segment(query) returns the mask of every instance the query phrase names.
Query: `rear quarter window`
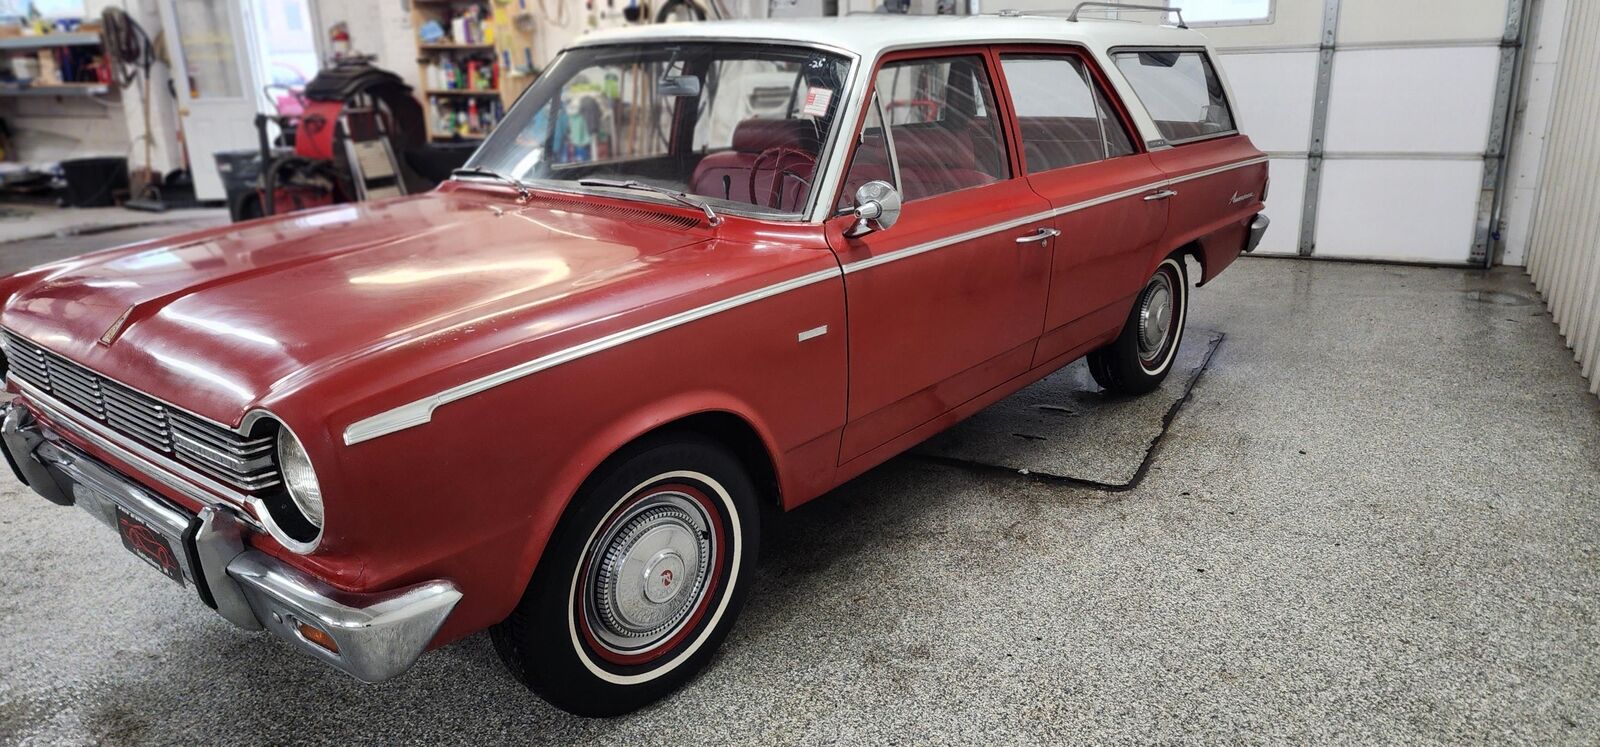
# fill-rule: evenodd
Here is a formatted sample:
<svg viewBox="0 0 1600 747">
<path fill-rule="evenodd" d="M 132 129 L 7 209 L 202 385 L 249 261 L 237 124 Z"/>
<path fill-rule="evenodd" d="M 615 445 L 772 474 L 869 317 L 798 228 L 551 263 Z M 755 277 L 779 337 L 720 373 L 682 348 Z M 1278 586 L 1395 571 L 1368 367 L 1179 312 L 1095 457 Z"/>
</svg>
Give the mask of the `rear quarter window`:
<svg viewBox="0 0 1600 747">
<path fill-rule="evenodd" d="M 1234 119 L 1220 80 L 1208 56 L 1201 50 L 1140 50 L 1114 52 L 1113 58 L 1119 70 L 1127 80 L 1164 138 L 1172 143 L 1180 143 L 1235 132 Z"/>
</svg>

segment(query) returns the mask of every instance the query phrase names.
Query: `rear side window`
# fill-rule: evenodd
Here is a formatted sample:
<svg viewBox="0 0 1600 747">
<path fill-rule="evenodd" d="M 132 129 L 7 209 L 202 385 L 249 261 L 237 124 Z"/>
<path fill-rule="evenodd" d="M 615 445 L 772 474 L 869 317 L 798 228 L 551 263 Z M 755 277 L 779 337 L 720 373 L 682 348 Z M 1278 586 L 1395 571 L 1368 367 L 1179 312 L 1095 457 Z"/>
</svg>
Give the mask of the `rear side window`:
<svg viewBox="0 0 1600 747">
<path fill-rule="evenodd" d="M 1132 142 L 1122 124 L 1080 59 L 1071 56 L 1019 55 L 1002 55 L 1002 67 L 1018 121 L 1027 171 L 1034 173 L 1128 155 L 1134 152 Z"/>
<path fill-rule="evenodd" d="M 1145 50 L 1114 53 L 1115 62 L 1132 87 L 1165 139 L 1173 144 L 1234 132 L 1235 124 L 1221 82 L 1205 53 L 1197 50 Z"/>
</svg>

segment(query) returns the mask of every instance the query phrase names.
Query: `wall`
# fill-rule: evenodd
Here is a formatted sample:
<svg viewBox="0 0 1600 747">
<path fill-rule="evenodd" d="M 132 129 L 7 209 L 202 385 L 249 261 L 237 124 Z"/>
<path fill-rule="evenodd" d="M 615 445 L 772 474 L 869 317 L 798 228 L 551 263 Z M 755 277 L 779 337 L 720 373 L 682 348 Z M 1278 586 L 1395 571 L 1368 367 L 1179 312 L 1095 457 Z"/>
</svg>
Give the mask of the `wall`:
<svg viewBox="0 0 1600 747">
<path fill-rule="evenodd" d="M 1600 129 L 1593 126 L 1600 117 L 1600 3 L 1576 0 L 1567 4 L 1565 31 L 1555 78 L 1555 107 L 1551 113 L 1545 162 L 1538 183 L 1538 193 L 1529 243 L 1528 272 L 1551 310 L 1552 317 L 1591 383 L 1590 390 L 1600 394 L 1600 277 L 1600 167 Z"/>
<path fill-rule="evenodd" d="M 337 21 L 349 21 L 353 46 L 360 51 L 378 55 L 378 64 L 399 73 L 414 88 L 420 89 L 419 70 L 416 60 L 416 29 L 412 28 L 408 0 L 318 0 L 320 21 L 323 33 Z M 591 3 L 586 0 L 507 0 L 507 7 L 511 12 L 532 11 L 538 19 L 535 34 L 535 64 L 542 68 L 547 65 L 559 50 L 591 30 L 623 23 L 621 9 L 625 3 L 617 2 L 614 9 L 603 0 Z M 724 0 L 730 11 L 741 17 L 757 17 L 765 14 L 765 0 Z"/>
</svg>

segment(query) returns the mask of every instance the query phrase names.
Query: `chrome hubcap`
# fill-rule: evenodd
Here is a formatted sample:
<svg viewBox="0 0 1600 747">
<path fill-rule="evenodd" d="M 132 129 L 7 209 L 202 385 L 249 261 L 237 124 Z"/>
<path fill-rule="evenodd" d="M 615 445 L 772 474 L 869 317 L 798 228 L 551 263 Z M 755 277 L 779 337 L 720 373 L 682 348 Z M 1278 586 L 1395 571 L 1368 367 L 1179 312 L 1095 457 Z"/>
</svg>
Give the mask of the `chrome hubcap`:
<svg viewBox="0 0 1600 747">
<path fill-rule="evenodd" d="M 589 592 L 584 611 L 591 629 L 602 644 L 619 652 L 640 653 L 671 638 L 687 621 L 704 594 L 715 547 L 709 518 L 701 505 L 683 493 L 663 492 L 646 498 L 611 525 L 610 529 L 597 540 L 588 571 Z"/>
<path fill-rule="evenodd" d="M 1172 313 L 1173 289 L 1171 280 L 1165 272 L 1160 272 L 1150 281 L 1141 297 L 1139 311 L 1138 341 L 1141 358 L 1148 360 L 1155 359 L 1164 347 L 1172 324 Z"/>
</svg>

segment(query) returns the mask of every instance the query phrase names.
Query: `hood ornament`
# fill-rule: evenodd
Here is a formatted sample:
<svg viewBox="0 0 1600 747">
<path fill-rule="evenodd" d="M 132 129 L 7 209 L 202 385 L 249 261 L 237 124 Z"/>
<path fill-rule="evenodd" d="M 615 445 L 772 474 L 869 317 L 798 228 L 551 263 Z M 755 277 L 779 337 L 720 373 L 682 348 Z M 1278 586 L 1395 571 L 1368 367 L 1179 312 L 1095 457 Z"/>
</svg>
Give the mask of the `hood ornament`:
<svg viewBox="0 0 1600 747">
<path fill-rule="evenodd" d="M 129 306 L 105 331 L 99 338 L 100 344 L 108 346 L 112 344 L 121 331 L 134 310 L 135 306 Z"/>
</svg>

